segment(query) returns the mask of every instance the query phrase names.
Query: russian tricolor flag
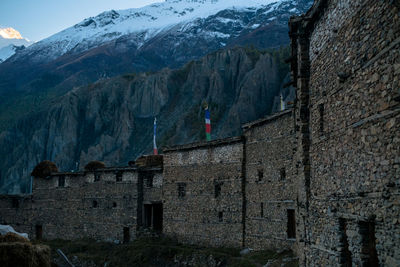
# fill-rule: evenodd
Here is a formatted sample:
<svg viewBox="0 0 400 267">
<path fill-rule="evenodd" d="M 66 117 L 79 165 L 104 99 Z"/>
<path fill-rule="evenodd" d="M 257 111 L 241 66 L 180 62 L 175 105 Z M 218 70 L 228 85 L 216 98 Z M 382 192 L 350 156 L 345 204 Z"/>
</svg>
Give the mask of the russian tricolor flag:
<svg viewBox="0 0 400 267">
<path fill-rule="evenodd" d="M 158 151 L 156 141 L 156 133 L 157 121 L 155 117 L 154 122 L 154 127 L 153 142 L 153 153 L 154 155 L 158 155 Z"/>
</svg>

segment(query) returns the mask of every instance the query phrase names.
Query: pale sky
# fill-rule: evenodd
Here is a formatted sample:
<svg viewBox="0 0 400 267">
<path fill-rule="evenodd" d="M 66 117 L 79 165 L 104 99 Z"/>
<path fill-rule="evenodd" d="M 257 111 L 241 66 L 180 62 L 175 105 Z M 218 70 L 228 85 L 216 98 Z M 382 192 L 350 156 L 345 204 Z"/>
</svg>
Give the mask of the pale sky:
<svg viewBox="0 0 400 267">
<path fill-rule="evenodd" d="M 11 27 L 20 32 L 22 36 L 33 41 L 38 41 L 52 35 L 81 21 L 86 18 L 97 15 L 104 11 L 125 9 L 141 7 L 147 5 L 158 2 L 164 2 L 164 0 L 0 0 L 0 27 Z"/>
</svg>

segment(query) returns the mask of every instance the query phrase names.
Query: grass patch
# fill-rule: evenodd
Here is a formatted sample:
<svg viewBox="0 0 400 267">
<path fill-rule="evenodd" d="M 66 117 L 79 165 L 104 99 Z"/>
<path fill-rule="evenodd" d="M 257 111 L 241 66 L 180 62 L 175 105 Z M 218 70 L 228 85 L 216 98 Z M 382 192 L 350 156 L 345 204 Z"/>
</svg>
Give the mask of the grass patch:
<svg viewBox="0 0 400 267">
<path fill-rule="evenodd" d="M 252 252 L 246 255 L 242 256 L 239 248 L 217 248 L 203 247 L 191 245 L 184 245 L 170 238 L 150 238 L 140 238 L 127 244 L 117 244 L 106 242 L 100 242 L 90 239 L 86 239 L 71 241 L 57 239 L 49 241 L 34 241 L 37 243 L 48 245 L 51 249 L 52 258 L 57 262 L 63 262 L 60 256 L 57 254 L 56 249 L 61 249 L 74 264 L 90 263 L 99 266 L 127 266 L 180 266 L 179 263 L 191 261 L 192 265 L 187 266 L 207 266 L 208 261 L 211 257 L 219 266 L 248 267 L 257 267 L 265 265 L 268 261 L 273 261 L 272 266 L 298 266 L 297 260 L 293 258 L 292 252 L 288 251 L 279 252 L 273 251 L 262 251 Z"/>
</svg>

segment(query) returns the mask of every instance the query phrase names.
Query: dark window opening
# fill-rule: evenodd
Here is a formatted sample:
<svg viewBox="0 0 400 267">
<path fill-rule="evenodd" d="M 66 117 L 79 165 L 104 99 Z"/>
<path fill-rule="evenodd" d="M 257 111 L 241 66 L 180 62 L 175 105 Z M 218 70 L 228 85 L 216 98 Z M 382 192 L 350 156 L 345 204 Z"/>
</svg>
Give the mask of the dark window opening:
<svg viewBox="0 0 400 267">
<path fill-rule="evenodd" d="M 286 178 L 286 171 L 284 167 L 280 169 L 280 178 L 281 180 L 285 180 Z"/>
<path fill-rule="evenodd" d="M 344 267 L 351 267 L 352 265 L 352 255 L 349 249 L 348 237 L 346 232 L 347 228 L 347 224 L 345 220 L 346 219 L 339 219 L 339 224 L 340 238 L 339 242 L 340 246 L 342 249 L 340 253 L 340 265 Z"/>
<path fill-rule="evenodd" d="M 94 176 L 94 180 L 95 182 L 100 181 L 100 174 L 99 173 L 95 173 Z"/>
<path fill-rule="evenodd" d="M 36 239 L 39 240 L 41 240 L 42 239 L 43 231 L 42 225 L 36 225 L 35 228 Z"/>
<path fill-rule="evenodd" d="M 264 217 L 264 203 L 260 203 L 260 217 Z"/>
<path fill-rule="evenodd" d="M 178 183 L 178 197 L 181 198 L 185 197 L 186 193 L 186 183 Z"/>
<path fill-rule="evenodd" d="M 117 207 L 117 203 L 115 202 L 113 202 L 113 208 Z"/>
<path fill-rule="evenodd" d="M 154 174 L 148 174 L 146 178 L 146 187 L 150 188 L 153 187 Z"/>
<path fill-rule="evenodd" d="M 379 266 L 379 262 L 376 249 L 375 227 L 375 223 L 373 222 L 359 222 L 359 232 L 361 236 L 362 247 L 361 250 L 361 256 L 362 266 Z"/>
<path fill-rule="evenodd" d="M 19 200 L 17 198 L 13 198 L 12 201 L 12 208 L 19 208 Z"/>
<path fill-rule="evenodd" d="M 293 209 L 288 209 L 287 212 L 287 237 L 290 239 L 292 239 L 296 238 L 296 233 L 295 210 Z"/>
<path fill-rule="evenodd" d="M 122 180 L 122 172 L 117 172 L 116 175 L 116 182 L 121 182 Z"/>
<path fill-rule="evenodd" d="M 123 230 L 123 243 L 128 243 L 130 240 L 130 231 L 129 227 L 124 227 Z"/>
<path fill-rule="evenodd" d="M 97 208 L 98 206 L 98 202 L 95 200 L 93 200 L 92 205 L 93 208 Z"/>
<path fill-rule="evenodd" d="M 320 118 L 319 119 L 319 129 L 320 135 L 323 135 L 324 131 L 324 104 L 320 104 L 318 105 Z"/>
<path fill-rule="evenodd" d="M 59 176 L 58 179 L 58 187 L 64 187 L 65 185 L 65 176 Z"/>
<path fill-rule="evenodd" d="M 222 212 L 218 212 L 218 216 L 219 222 L 223 222 L 223 212 L 221 211 Z"/>
<path fill-rule="evenodd" d="M 155 204 L 144 204 L 144 227 L 152 229 L 155 231 L 161 232 L 162 231 L 162 227 L 163 211 L 162 203 L 159 203 Z"/>
<path fill-rule="evenodd" d="M 263 170 L 258 170 L 258 180 L 259 182 L 262 181 L 263 177 Z"/>
<path fill-rule="evenodd" d="M 215 192 L 214 193 L 215 198 L 218 198 L 221 194 L 221 186 L 223 186 L 219 183 L 217 184 L 215 184 L 214 187 L 215 191 L 214 189 Z"/>
</svg>

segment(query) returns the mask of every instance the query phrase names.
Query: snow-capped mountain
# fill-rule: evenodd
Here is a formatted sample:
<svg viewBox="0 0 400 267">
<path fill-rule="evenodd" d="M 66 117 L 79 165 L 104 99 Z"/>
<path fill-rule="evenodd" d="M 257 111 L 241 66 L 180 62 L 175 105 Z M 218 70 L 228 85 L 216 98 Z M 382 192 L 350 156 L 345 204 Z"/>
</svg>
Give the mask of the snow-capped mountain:
<svg viewBox="0 0 400 267">
<path fill-rule="evenodd" d="M 206 20 L 224 10 L 229 10 L 234 13 L 243 13 L 248 15 L 242 18 L 222 14 L 215 19 L 220 24 L 232 25 L 237 29 L 256 29 L 263 25 L 274 23 L 279 18 L 272 15 L 278 10 L 284 10 L 286 15 L 301 13 L 303 7 L 298 8 L 299 2 L 312 2 L 310 1 L 282 0 L 169 0 L 165 2 L 150 5 L 145 7 L 117 11 L 113 10 L 102 13 L 95 17 L 88 18 L 77 24 L 37 43 L 19 56 L 36 55 L 31 59 L 37 62 L 48 62 L 69 52 L 78 53 L 128 35 L 132 36 L 135 45 L 139 48 L 149 40 L 158 35 L 164 34 L 173 29 L 178 33 L 190 30 L 200 25 Z M 205 31 L 197 29 L 193 34 L 202 35 L 211 38 L 217 38 L 221 40 L 221 44 L 226 44 L 233 34 L 217 28 L 213 30 L 209 29 Z M 249 20 L 250 16 L 257 17 L 257 19 Z"/>
<path fill-rule="evenodd" d="M 166 67 L 177 68 L 192 60 L 198 59 L 209 53 L 226 47 L 243 46 L 252 46 L 262 49 L 279 47 L 289 44 L 288 29 L 288 21 L 291 15 L 305 13 L 312 4 L 313 0 L 169 0 L 164 2 L 147 6 L 142 8 L 104 12 L 95 17 L 89 18 L 50 37 L 36 43 L 20 51 L 0 64 L 0 119 L 3 113 L 19 115 L 20 112 L 11 113 L 10 109 L 27 110 L 33 105 L 40 107 L 48 95 L 61 95 L 76 87 L 125 73 L 156 71 Z M 20 98 L 28 102 L 23 102 Z"/>
<path fill-rule="evenodd" d="M 15 54 L 15 52 L 20 50 L 34 43 L 26 38 L 23 38 L 20 33 L 16 30 L 12 28 L 0 28 L 0 63 L 2 62 L 14 54 Z"/>
</svg>

